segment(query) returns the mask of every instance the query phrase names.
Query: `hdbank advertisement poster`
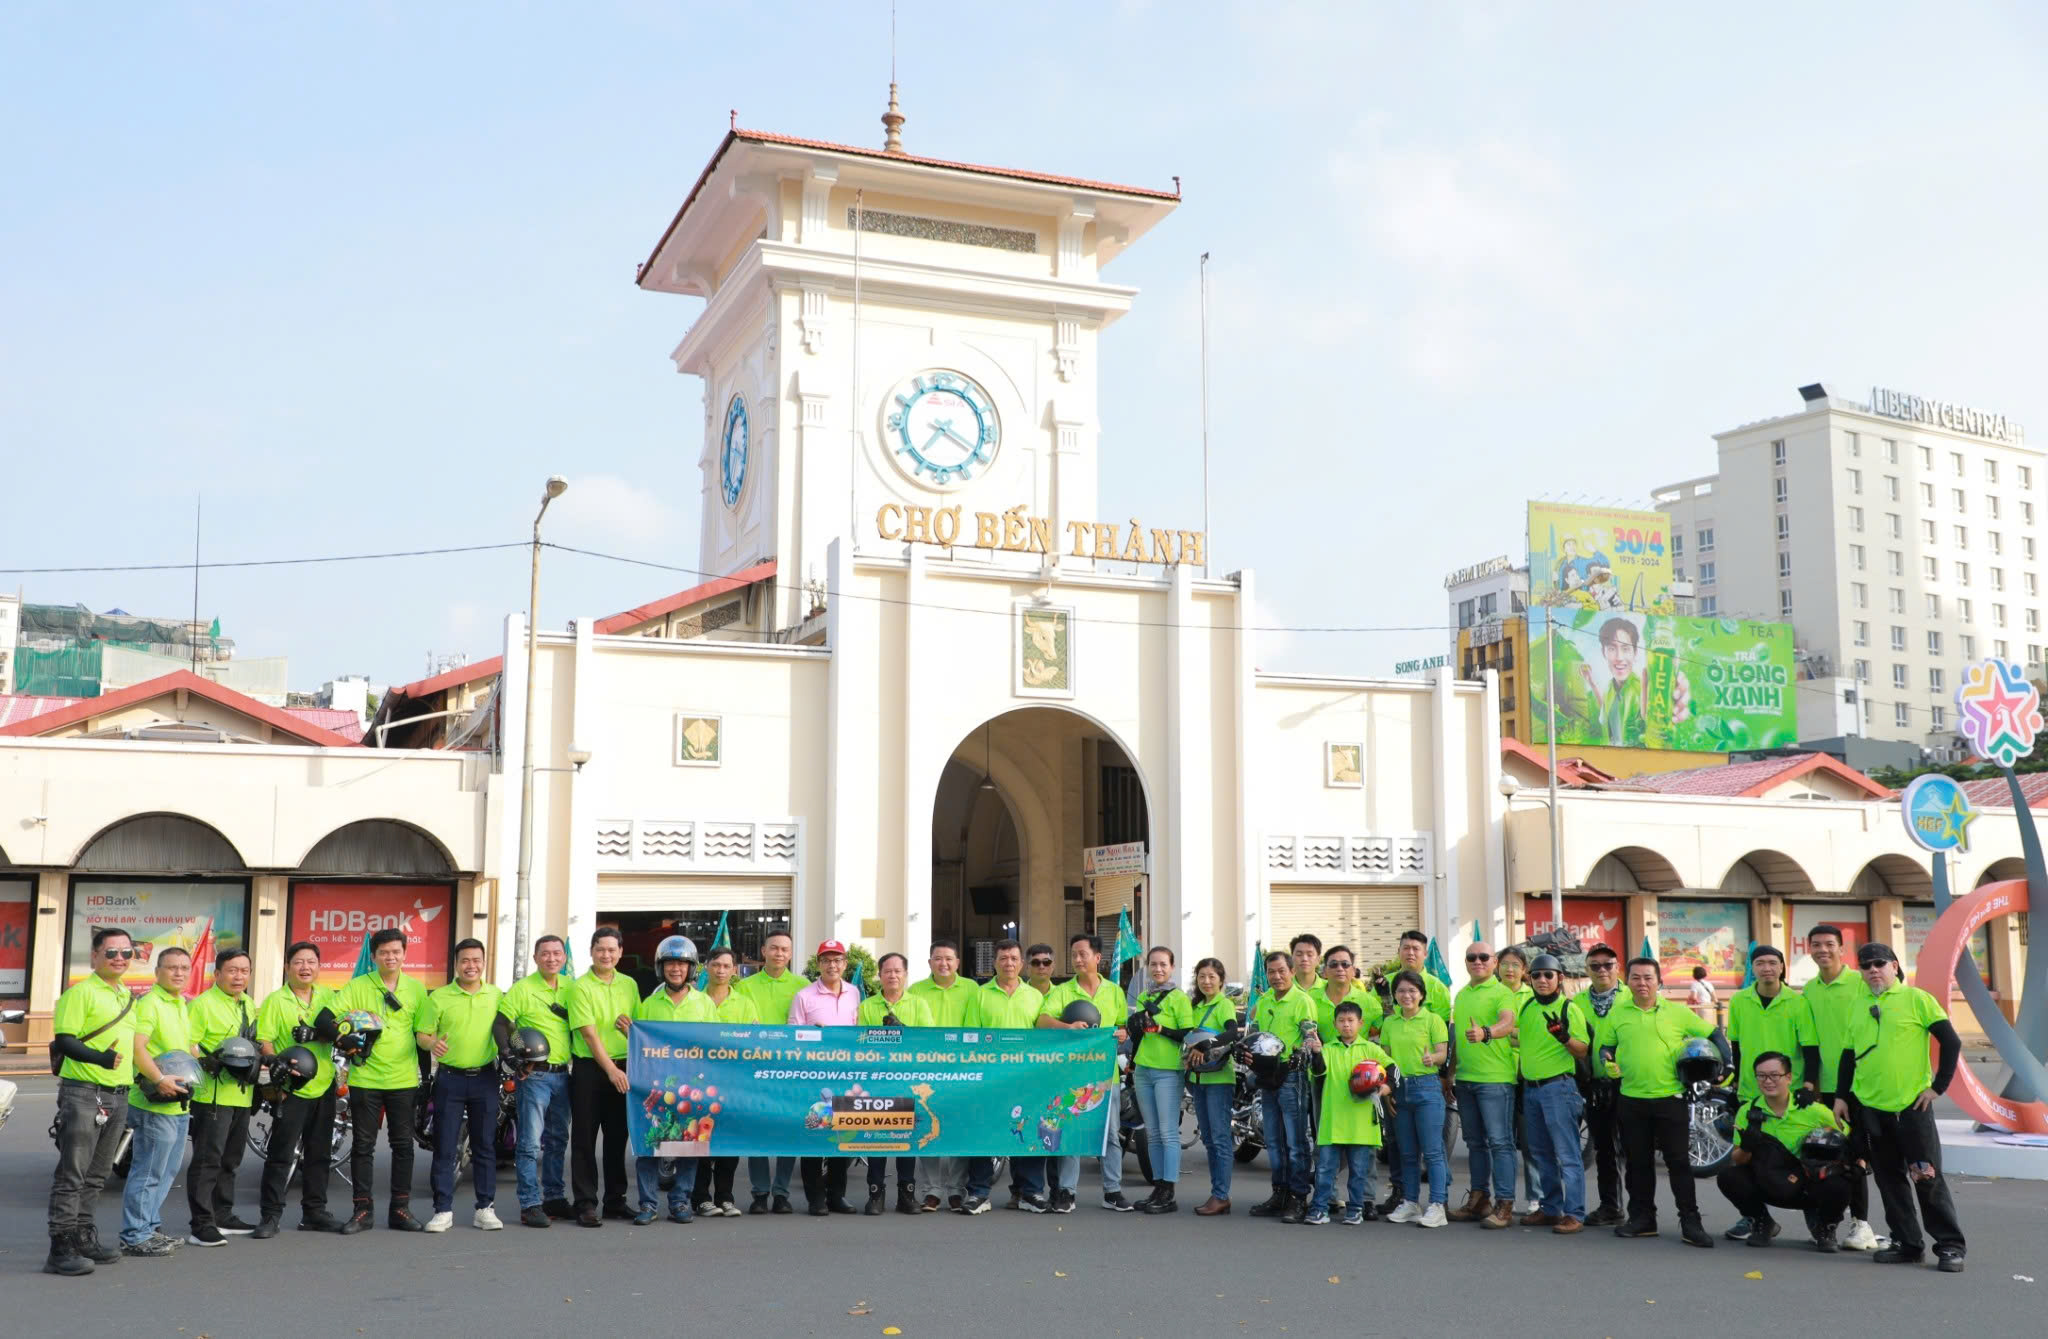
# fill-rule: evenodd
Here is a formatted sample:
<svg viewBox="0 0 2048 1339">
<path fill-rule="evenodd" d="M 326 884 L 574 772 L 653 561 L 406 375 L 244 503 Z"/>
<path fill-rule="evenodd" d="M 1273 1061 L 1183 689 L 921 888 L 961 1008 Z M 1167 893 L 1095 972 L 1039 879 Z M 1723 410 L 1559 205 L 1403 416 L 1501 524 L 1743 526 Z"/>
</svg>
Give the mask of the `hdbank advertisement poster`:
<svg viewBox="0 0 2048 1339">
<path fill-rule="evenodd" d="M 1667 614 L 1676 612 L 1671 592 L 1673 565 L 1667 542 L 1667 518 L 1658 512 L 1638 512 L 1532 501 L 1528 510 L 1530 606 L 1552 606 Z"/>
<path fill-rule="evenodd" d="M 1105 1123 L 1117 1097 L 1112 1031 L 755 1026 L 657 1022 L 633 1024 L 628 1052 L 630 1134 L 636 1154 L 666 1158 L 729 1156 L 990 1156 L 1095 1155 L 1103 1148 Z"/>
<path fill-rule="evenodd" d="M 146 989 L 154 983 L 156 951 L 171 947 L 185 948 L 195 962 L 185 990 L 193 998 L 211 986 L 213 959 L 221 949 L 244 946 L 248 885 L 242 882 L 77 880 L 72 893 L 66 988 L 91 974 L 91 937 L 98 927 L 117 927 L 130 933 L 136 952 L 121 980 L 130 991 Z"/>
<path fill-rule="evenodd" d="M 339 988 L 353 977 L 365 937 L 383 928 L 399 928 L 408 936 L 403 970 L 431 989 L 448 983 L 451 960 L 450 925 L 454 891 L 449 885 L 325 883 L 301 882 L 292 886 L 287 942 L 311 942 L 319 948 L 321 961 L 318 983 Z"/>
<path fill-rule="evenodd" d="M 1566 608 L 1531 611 L 1530 681 L 1532 742 L 1548 743 L 1552 664 L 1555 676 L 1557 739 L 1560 744 L 1723 752 L 1788 745 L 1797 742 L 1797 696 L 1792 629 L 1789 623 L 1633 614 Z"/>
</svg>

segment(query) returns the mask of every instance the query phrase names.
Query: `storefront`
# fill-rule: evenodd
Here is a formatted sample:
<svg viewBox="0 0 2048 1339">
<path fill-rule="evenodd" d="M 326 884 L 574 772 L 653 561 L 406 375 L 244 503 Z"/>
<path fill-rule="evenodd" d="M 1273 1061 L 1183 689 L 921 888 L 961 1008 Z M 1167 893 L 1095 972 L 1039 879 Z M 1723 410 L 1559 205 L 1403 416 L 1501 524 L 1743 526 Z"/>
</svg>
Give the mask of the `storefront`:
<svg viewBox="0 0 2048 1339">
<path fill-rule="evenodd" d="M 1351 948 L 1362 972 L 1395 960 L 1401 933 L 1420 926 L 1421 908 L 1420 890 L 1412 885 L 1365 888 L 1323 885 L 1275 884 L 1271 891 L 1272 914 L 1277 932 L 1269 948 L 1286 950 L 1286 940 L 1300 933 L 1314 933 L 1327 949 L 1340 943 Z"/>
</svg>

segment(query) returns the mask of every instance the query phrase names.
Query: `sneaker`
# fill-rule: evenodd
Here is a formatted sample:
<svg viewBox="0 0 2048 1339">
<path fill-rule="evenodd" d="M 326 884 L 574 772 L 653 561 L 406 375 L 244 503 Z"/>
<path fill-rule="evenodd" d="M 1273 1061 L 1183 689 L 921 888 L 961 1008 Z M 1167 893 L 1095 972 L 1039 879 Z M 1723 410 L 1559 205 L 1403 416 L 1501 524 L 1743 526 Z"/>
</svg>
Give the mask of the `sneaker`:
<svg viewBox="0 0 2048 1339">
<path fill-rule="evenodd" d="M 405 1208 L 394 1208 L 387 1215 L 387 1228 L 391 1230 L 410 1232 L 422 1231 L 424 1225 Z"/>
<path fill-rule="evenodd" d="M 717 1206 L 717 1212 L 721 1215 L 727 1217 L 737 1217 L 742 1216 L 742 1212 L 733 1201 L 728 1200 Z"/>
<path fill-rule="evenodd" d="M 1697 1216 L 1680 1218 L 1681 1238 L 1686 1245 L 1702 1248 L 1713 1248 L 1716 1244 L 1714 1239 Z"/>
<path fill-rule="evenodd" d="M 1447 1226 L 1448 1218 L 1443 1204 L 1432 1202 L 1417 1221 L 1421 1228 L 1441 1228 Z"/>
<path fill-rule="evenodd" d="M 1783 1229 L 1774 1220 L 1764 1219 L 1753 1221 L 1751 1234 L 1745 1239 L 1748 1246 L 1755 1248 L 1768 1248 Z"/>
<path fill-rule="evenodd" d="M 1250 1216 L 1256 1218 L 1276 1217 L 1285 1212 L 1288 1206 L 1288 1196 L 1286 1192 L 1276 1190 L 1270 1198 L 1255 1205 L 1248 1211 Z"/>
<path fill-rule="evenodd" d="M 217 1227 L 210 1225 L 194 1226 L 186 1239 L 187 1244 L 203 1247 L 220 1247 L 226 1244 L 225 1237 Z"/>
<path fill-rule="evenodd" d="M 602 1215 L 605 1220 L 618 1221 L 631 1221 L 638 1215 L 624 1202 L 613 1205 L 605 1205 L 602 1210 Z"/>
<path fill-rule="evenodd" d="M 135 1243 L 123 1243 L 120 1247 L 121 1253 L 126 1256 L 147 1258 L 169 1256 L 177 1248 L 171 1240 L 159 1234 Z"/>
<path fill-rule="evenodd" d="M 1364 1208 L 1357 1206 L 1352 1206 L 1347 1211 L 1342 1219 L 1343 1225 L 1361 1225 L 1365 1220 Z"/>
<path fill-rule="evenodd" d="M 253 1240 L 266 1240 L 276 1237 L 281 1229 L 281 1220 L 274 1217 L 264 1217 L 251 1235 Z"/>
<path fill-rule="evenodd" d="M 1936 1249 L 1937 1268 L 1940 1272 L 1951 1273 L 1964 1273 L 1964 1258 L 1961 1252 L 1953 1249 L 1946 1250 Z"/>
<path fill-rule="evenodd" d="M 521 1210 L 520 1221 L 525 1227 L 547 1229 L 551 1224 L 551 1220 L 548 1214 L 539 1206 L 529 1206 Z"/>
<path fill-rule="evenodd" d="M 153 1233 L 148 1240 L 154 1243 L 161 1243 L 174 1252 L 183 1244 L 181 1240 L 164 1234 L 160 1231 Z"/>
<path fill-rule="evenodd" d="M 1013 1208 L 1032 1214 L 1044 1214 L 1051 1211 L 1051 1206 L 1043 1197 L 1028 1194 L 1017 1197 L 1013 1202 Z"/>
<path fill-rule="evenodd" d="M 1736 1223 L 1724 1234 L 1725 1239 L 1732 1241 L 1747 1241 L 1751 1236 L 1754 1229 L 1754 1221 L 1749 1217 L 1745 1216 L 1738 1219 Z"/>
<path fill-rule="evenodd" d="M 452 1211 L 436 1211 L 425 1224 L 424 1230 L 429 1233 L 445 1233 L 453 1226 L 453 1216 Z"/>
<path fill-rule="evenodd" d="M 1513 1209 L 1513 1215 L 1519 1218 L 1540 1212 L 1540 1203 L 1534 1199 L 1527 1199 L 1516 1204 Z"/>
<path fill-rule="evenodd" d="M 571 1202 L 565 1198 L 545 1199 L 540 1207 L 551 1220 L 573 1220 L 577 1215 L 576 1210 Z"/>
<path fill-rule="evenodd" d="M 502 1230 L 504 1225 L 492 1206 L 486 1205 L 477 1207 L 473 1216 L 473 1225 L 476 1229 L 488 1231 Z"/>
<path fill-rule="evenodd" d="M 1062 1214 L 1071 1214 L 1074 1210 L 1076 1203 L 1076 1194 L 1070 1190 L 1062 1190 L 1058 1192 L 1054 1208 L 1055 1212 Z"/>
<path fill-rule="evenodd" d="M 1625 1214 L 1618 1205 L 1606 1204 L 1598 1207 L 1583 1220 L 1587 1227 L 1615 1226 L 1625 1221 Z"/>
<path fill-rule="evenodd" d="M 765 1194 L 754 1194 L 751 1199 L 750 1204 L 746 1212 L 751 1215 L 762 1215 L 769 1212 L 769 1197 Z"/>
<path fill-rule="evenodd" d="M 789 1215 L 794 1212 L 789 1197 L 785 1194 L 774 1196 L 770 1213 L 777 1215 Z"/>
<path fill-rule="evenodd" d="M 370 1208 L 363 1207 L 356 1210 L 347 1221 L 343 1223 L 339 1230 L 341 1235 L 355 1235 L 371 1229 L 373 1216 Z"/>
<path fill-rule="evenodd" d="M 1874 1231 L 1867 1221 L 1859 1219 L 1850 1219 L 1848 1229 L 1840 1236 L 1840 1244 L 1843 1249 L 1858 1251 L 1877 1251 L 1880 1244 Z"/>
<path fill-rule="evenodd" d="M 574 1220 L 579 1227 L 596 1229 L 602 1228 L 604 1221 L 595 1205 L 578 1211 Z"/>
<path fill-rule="evenodd" d="M 1424 1216 L 1424 1209 L 1412 1201 L 1403 1200 L 1390 1212 L 1385 1215 L 1385 1221 L 1396 1224 L 1406 1224 L 1416 1222 Z"/>
<path fill-rule="evenodd" d="M 328 1233 L 338 1233 L 344 1224 L 322 1210 L 311 1213 L 302 1213 L 302 1218 L 297 1230 L 305 1232 Z"/>
<path fill-rule="evenodd" d="M 1328 1212 L 1321 1210 L 1313 1210 L 1298 1220 L 1301 1224 L 1315 1226 L 1328 1225 L 1331 1221 Z"/>
<path fill-rule="evenodd" d="M 952 1211 L 958 1212 L 963 1209 L 963 1197 L 960 1195 L 949 1195 L 947 1199 L 947 1208 Z"/>
<path fill-rule="evenodd" d="M 689 1224 L 693 1222 L 695 1216 L 688 1205 L 677 1205 L 671 1207 L 668 1215 L 669 1221 L 679 1224 Z M 707 1216 L 715 1211 L 706 1210 Z"/>
<path fill-rule="evenodd" d="M 1655 1220 L 1640 1221 L 1631 1219 L 1614 1228 L 1614 1235 L 1623 1238 L 1651 1238 L 1659 1235 L 1659 1230 Z"/>
<path fill-rule="evenodd" d="M 642 1207 L 630 1219 L 631 1224 L 637 1227 L 650 1225 L 657 1221 L 660 1215 L 657 1209 L 650 1205 Z"/>
<path fill-rule="evenodd" d="M 986 1196 L 976 1195 L 971 1195 L 962 1199 L 957 1212 L 970 1216 L 984 1214 L 990 1211 L 990 1205 Z"/>
<path fill-rule="evenodd" d="M 1836 1253 L 1840 1249 L 1836 1237 L 1837 1225 L 1829 1224 L 1816 1229 L 1812 1234 L 1814 1247 L 1818 1253 Z"/>
<path fill-rule="evenodd" d="M 941 1198 L 934 1194 L 927 1194 L 924 1198 L 921 1206 L 922 1212 L 929 1213 L 937 1212 L 942 1206 Z M 954 1206 L 957 1207 L 957 1198 Z"/>
<path fill-rule="evenodd" d="M 1921 1249 L 1892 1246 L 1876 1252 L 1872 1257 L 1875 1263 L 1884 1264 L 1916 1264 L 1922 1262 L 1924 1255 Z"/>
<path fill-rule="evenodd" d="M 1120 1192 L 1113 1192 L 1103 1197 L 1102 1207 L 1107 1210 L 1119 1213 L 1127 1213 L 1134 1212 L 1136 1206 L 1127 1201 Z"/>
<path fill-rule="evenodd" d="M 696 1214 L 708 1217 L 718 1215 L 719 1211 L 714 1201 L 708 1199 L 699 1203 L 695 1207 Z"/>
<path fill-rule="evenodd" d="M 224 1236 L 252 1235 L 257 1227 L 231 1214 L 223 1219 L 217 1220 L 216 1226 Z"/>
</svg>

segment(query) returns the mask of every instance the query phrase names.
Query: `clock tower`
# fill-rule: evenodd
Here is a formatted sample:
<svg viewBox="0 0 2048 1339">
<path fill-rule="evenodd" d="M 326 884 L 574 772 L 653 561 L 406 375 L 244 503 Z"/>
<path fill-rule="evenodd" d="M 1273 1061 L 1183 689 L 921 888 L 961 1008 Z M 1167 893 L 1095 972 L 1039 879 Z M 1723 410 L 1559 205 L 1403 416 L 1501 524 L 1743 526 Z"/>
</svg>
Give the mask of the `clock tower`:
<svg viewBox="0 0 2048 1339">
<path fill-rule="evenodd" d="M 1051 522 L 1050 533 L 1096 517 L 1098 426 L 1097 336 L 1129 308 L 1135 290 L 1101 282 L 1101 269 L 1178 204 L 1177 193 L 914 156 L 902 151 L 893 92 L 886 147 L 870 149 L 734 128 L 725 136 L 637 275 L 640 288 L 702 298 L 705 306 L 672 355 L 678 370 L 704 383 L 700 569 L 716 576 L 772 560 L 777 566 L 772 631 L 797 627 L 809 609 L 804 586 L 826 580 L 827 547 L 841 537 L 860 558 L 900 556 L 911 539 L 954 543 L 954 558 L 1019 569 L 1093 566 L 1059 544 L 974 547 L 976 514 L 1020 513 Z"/>
</svg>

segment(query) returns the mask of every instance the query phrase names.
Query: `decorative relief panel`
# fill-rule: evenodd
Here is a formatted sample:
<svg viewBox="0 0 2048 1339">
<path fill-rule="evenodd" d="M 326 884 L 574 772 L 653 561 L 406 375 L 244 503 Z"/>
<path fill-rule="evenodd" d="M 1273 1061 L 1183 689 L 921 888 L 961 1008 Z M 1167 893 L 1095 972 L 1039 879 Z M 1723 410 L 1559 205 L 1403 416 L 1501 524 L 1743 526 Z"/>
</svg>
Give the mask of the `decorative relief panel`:
<svg viewBox="0 0 2048 1339">
<path fill-rule="evenodd" d="M 600 868 L 616 872 L 793 874 L 800 868 L 803 826 L 799 820 L 665 819 L 599 819 L 594 826 L 595 853 Z"/>
<path fill-rule="evenodd" d="M 1032 231 L 964 223 L 927 217 L 863 209 L 860 214 L 860 226 L 863 231 L 997 249 L 1034 255 L 1038 250 L 1038 235 Z M 847 228 L 855 228 L 855 210 L 849 207 L 846 212 Z"/>
<path fill-rule="evenodd" d="M 1268 873 L 1326 882 L 1378 883 L 1415 883 L 1427 880 L 1431 873 L 1431 838 L 1421 834 L 1389 836 L 1318 834 L 1267 834 L 1262 841 Z"/>
</svg>

